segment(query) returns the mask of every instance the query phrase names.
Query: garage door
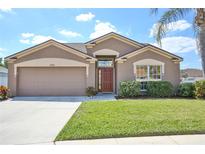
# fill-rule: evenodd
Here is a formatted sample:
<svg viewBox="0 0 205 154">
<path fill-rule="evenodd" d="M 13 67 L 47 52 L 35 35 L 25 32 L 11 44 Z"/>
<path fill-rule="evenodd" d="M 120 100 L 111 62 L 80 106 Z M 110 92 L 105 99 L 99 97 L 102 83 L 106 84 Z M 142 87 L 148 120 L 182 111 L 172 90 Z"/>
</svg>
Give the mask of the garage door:
<svg viewBox="0 0 205 154">
<path fill-rule="evenodd" d="M 20 96 L 42 96 L 40 95 L 47 96 L 70 96 L 81 95 L 85 95 L 86 81 L 86 68 L 84 67 L 58 67 L 48 68 L 45 67 L 41 68 L 18 68 L 18 83 L 17 94 Z"/>
</svg>

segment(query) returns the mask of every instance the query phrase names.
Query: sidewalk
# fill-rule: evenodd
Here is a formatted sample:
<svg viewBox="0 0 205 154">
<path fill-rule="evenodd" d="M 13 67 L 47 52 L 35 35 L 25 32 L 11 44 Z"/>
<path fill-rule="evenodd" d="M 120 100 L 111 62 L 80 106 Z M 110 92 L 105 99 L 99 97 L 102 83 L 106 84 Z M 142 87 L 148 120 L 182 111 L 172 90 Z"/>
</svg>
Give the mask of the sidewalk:
<svg viewBox="0 0 205 154">
<path fill-rule="evenodd" d="M 179 145 L 188 145 L 192 144 L 199 145 L 205 145 L 205 136 L 204 134 L 202 135 L 181 135 L 165 136 L 161 136 L 143 137 L 137 137 L 119 138 L 100 139 L 86 140 L 79 140 L 63 141 L 59 141 L 54 143 L 57 145 L 70 145 L 74 144 L 75 145 L 79 144 L 80 145 L 84 144 L 88 145 L 92 144 L 95 145 L 99 144 L 110 145 L 116 145 L 131 144 L 135 145 L 140 144 L 167 144 L 174 145 L 172 144 Z"/>
</svg>

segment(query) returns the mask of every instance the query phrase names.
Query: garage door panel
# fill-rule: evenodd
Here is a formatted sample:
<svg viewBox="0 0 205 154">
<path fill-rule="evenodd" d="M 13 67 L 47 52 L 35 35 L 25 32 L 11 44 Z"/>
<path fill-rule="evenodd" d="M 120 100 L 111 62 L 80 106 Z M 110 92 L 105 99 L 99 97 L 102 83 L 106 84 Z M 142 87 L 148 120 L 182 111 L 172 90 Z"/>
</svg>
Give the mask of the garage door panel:
<svg viewBox="0 0 205 154">
<path fill-rule="evenodd" d="M 72 96 L 79 95 L 85 95 L 85 91 L 86 85 L 85 81 L 86 77 L 86 69 L 83 67 L 56 67 L 54 68 L 18 68 L 18 89 L 17 91 L 19 96 L 42 96 L 40 95 L 49 96 L 61 96 L 74 95 Z"/>
</svg>

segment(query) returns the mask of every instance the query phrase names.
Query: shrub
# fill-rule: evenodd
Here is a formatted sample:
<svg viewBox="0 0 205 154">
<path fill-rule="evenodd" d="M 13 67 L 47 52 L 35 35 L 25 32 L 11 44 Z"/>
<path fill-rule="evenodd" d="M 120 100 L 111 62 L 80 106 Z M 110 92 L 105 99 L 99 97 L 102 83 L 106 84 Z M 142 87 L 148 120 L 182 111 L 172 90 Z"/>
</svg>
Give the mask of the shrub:
<svg viewBox="0 0 205 154">
<path fill-rule="evenodd" d="M 8 88 L 4 86 L 0 86 L 0 100 L 4 100 L 8 98 L 9 89 Z"/>
<path fill-rule="evenodd" d="M 147 84 L 147 94 L 148 96 L 157 97 L 169 97 L 173 95 L 173 92 L 174 88 L 172 84 L 170 82 L 166 81 L 148 81 Z"/>
<path fill-rule="evenodd" d="M 124 81 L 120 82 L 119 96 L 120 95 L 122 97 L 135 97 L 140 95 L 140 82 L 136 81 Z"/>
<path fill-rule="evenodd" d="M 193 83 L 181 83 L 178 88 L 178 93 L 177 91 L 178 96 L 187 97 L 193 97 L 194 95 L 194 88 L 195 90 L 194 85 Z"/>
<path fill-rule="evenodd" d="M 198 98 L 204 98 L 205 96 L 205 80 L 199 80 L 201 81 L 196 81 L 195 84 L 195 97 Z"/>
<path fill-rule="evenodd" d="M 94 87 L 87 87 L 86 90 L 86 95 L 90 97 L 91 96 L 93 96 L 97 94 L 97 92 Z"/>
</svg>

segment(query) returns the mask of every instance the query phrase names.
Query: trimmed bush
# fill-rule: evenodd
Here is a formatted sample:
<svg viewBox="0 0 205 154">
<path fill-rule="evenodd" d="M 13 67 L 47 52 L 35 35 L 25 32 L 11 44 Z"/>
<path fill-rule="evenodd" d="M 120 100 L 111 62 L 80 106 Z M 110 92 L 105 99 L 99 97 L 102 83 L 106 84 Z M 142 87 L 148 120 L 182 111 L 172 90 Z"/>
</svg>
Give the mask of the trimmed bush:
<svg viewBox="0 0 205 154">
<path fill-rule="evenodd" d="M 90 96 L 94 96 L 98 93 L 97 92 L 94 87 L 87 87 L 86 90 L 86 95 L 90 97 Z"/>
<path fill-rule="evenodd" d="M 194 88 L 195 90 L 194 85 L 193 83 L 181 83 L 178 88 L 178 94 L 177 92 L 178 96 L 187 97 L 193 97 L 194 95 Z"/>
<path fill-rule="evenodd" d="M 8 88 L 4 86 L 0 86 L 0 100 L 4 100 L 8 98 L 9 89 Z"/>
<path fill-rule="evenodd" d="M 198 98 L 205 98 L 205 80 L 199 80 L 201 81 L 196 81 L 195 84 L 195 97 Z"/>
<path fill-rule="evenodd" d="M 147 94 L 148 96 L 157 97 L 169 97 L 173 95 L 173 92 L 174 88 L 172 84 L 170 82 L 166 81 L 148 81 L 147 84 Z"/>
<path fill-rule="evenodd" d="M 136 97 L 140 95 L 140 82 L 136 81 L 124 81 L 120 82 L 119 96 L 120 95 L 122 97 Z"/>
</svg>

